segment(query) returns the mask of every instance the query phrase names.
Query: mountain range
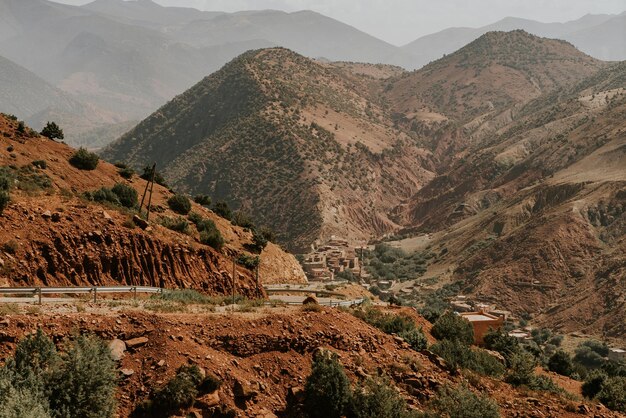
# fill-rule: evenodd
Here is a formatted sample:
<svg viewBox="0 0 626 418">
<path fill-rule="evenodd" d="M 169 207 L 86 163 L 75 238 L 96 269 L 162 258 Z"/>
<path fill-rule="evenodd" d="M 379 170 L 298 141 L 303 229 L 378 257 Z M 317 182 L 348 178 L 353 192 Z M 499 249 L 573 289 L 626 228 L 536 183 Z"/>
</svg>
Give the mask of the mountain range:
<svg viewBox="0 0 626 418">
<path fill-rule="evenodd" d="M 518 19 L 506 19 L 488 27 L 476 29 L 451 29 L 416 41 L 403 47 L 394 46 L 340 22 L 311 11 L 288 13 L 271 10 L 232 13 L 206 12 L 180 7 L 163 7 L 151 1 L 98 0 L 79 7 L 59 4 L 44 0 L 0 0 L 0 55 L 36 75 L 81 105 L 66 109 L 53 106 L 31 113 L 27 110 L 18 112 L 18 116 L 38 129 L 48 120 L 53 119 L 66 126 L 67 141 L 75 145 L 86 145 L 97 148 L 119 136 L 122 132 L 235 57 L 248 50 L 274 46 L 285 47 L 308 57 L 330 60 L 390 64 L 413 70 L 457 49 L 490 30 L 524 29 L 538 35 L 564 38 L 596 58 L 613 60 L 626 58 L 622 32 L 624 16 L 597 15 L 562 24 L 546 24 Z M 30 88 L 24 84 L 0 88 Z"/>
<path fill-rule="evenodd" d="M 272 227 L 283 244 L 293 251 L 306 251 L 310 244 L 336 235 L 357 242 L 393 235 L 401 247 L 420 235 L 429 244 L 412 248 L 429 254 L 429 275 L 434 281 L 460 283 L 464 292 L 520 313 L 530 313 L 550 327 L 622 335 L 624 329 L 610 317 L 626 315 L 623 299 L 626 289 L 615 282 L 624 270 L 626 165 L 624 119 L 626 107 L 626 82 L 623 63 L 608 63 L 588 56 L 566 41 L 543 38 L 519 30 L 508 32 L 489 32 L 459 50 L 412 73 L 393 66 L 316 61 L 280 47 L 247 52 L 168 103 L 104 150 L 103 156 L 112 161 L 125 161 L 138 168 L 154 160 L 175 188 L 194 194 L 207 194 L 249 214 L 259 223 Z M 583 324 L 574 318 L 592 307 L 597 314 Z M 583 287 L 594 297 L 579 298 Z M 408 281 L 396 290 L 410 288 L 416 281 Z"/>
</svg>

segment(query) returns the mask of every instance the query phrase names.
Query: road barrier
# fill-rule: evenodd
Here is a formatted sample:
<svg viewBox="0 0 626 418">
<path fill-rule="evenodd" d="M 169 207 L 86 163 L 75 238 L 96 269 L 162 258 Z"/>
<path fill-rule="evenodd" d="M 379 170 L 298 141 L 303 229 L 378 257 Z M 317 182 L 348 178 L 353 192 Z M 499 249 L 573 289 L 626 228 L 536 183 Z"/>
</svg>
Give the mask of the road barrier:
<svg viewBox="0 0 626 418">
<path fill-rule="evenodd" d="M 138 293 L 149 293 L 156 294 L 163 293 L 163 289 L 158 287 L 138 286 L 92 286 L 88 287 L 0 287 L 0 294 L 15 295 L 27 295 L 38 296 L 38 304 L 42 304 L 42 295 L 47 294 L 93 294 L 93 302 L 97 302 L 97 294 L 124 293 L 132 293 L 135 298 Z"/>
</svg>

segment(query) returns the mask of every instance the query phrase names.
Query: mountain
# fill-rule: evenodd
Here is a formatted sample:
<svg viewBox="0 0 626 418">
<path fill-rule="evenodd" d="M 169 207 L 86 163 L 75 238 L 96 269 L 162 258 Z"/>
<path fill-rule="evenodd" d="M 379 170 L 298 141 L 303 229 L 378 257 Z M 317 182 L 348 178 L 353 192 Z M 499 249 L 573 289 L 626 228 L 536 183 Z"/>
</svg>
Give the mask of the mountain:
<svg viewBox="0 0 626 418">
<path fill-rule="evenodd" d="M 414 72 L 403 75 L 386 89 L 385 95 L 396 111 L 404 115 L 405 121 L 418 120 L 424 111 L 440 113 L 445 118 L 466 121 L 491 112 L 497 112 L 518 104 L 524 103 L 552 90 L 576 81 L 597 71 L 605 64 L 582 53 L 565 41 L 541 38 L 520 30 L 508 32 L 489 32 L 455 52 Z"/>
<path fill-rule="evenodd" d="M 428 153 L 415 139 L 395 129 L 389 113 L 367 90 L 372 76 L 363 76 L 350 66 L 318 63 L 285 49 L 268 49 L 247 52 L 164 106 L 105 150 L 102 155 L 112 161 L 123 160 L 138 168 L 154 160 L 174 187 L 193 194 L 208 193 L 216 200 L 224 199 L 233 206 L 250 212 L 258 222 L 274 228 L 282 242 L 301 251 L 318 239 L 336 234 L 361 240 L 388 232 L 398 227 L 385 216 L 391 208 L 420 188 L 431 176 Z"/>
<path fill-rule="evenodd" d="M 241 254 L 251 256 L 246 247 L 252 240 L 252 233 L 236 226 L 193 202 L 193 211 L 214 222 L 225 240 L 224 248 L 216 250 L 200 242 L 195 227 L 187 226 L 185 232 L 177 232 L 167 228 L 167 221 L 181 218 L 169 208 L 167 201 L 173 194 L 162 186 L 155 186 L 150 224 L 140 228 L 133 222 L 133 210 L 111 203 L 99 203 L 88 199 L 85 194 L 120 184 L 136 191 L 140 198 L 147 184 L 136 175 L 122 177 L 119 168 L 100 160 L 95 169 L 87 171 L 76 168 L 69 161 L 76 151 L 67 145 L 41 137 L 27 127 L 21 132 L 15 118 L 0 113 L 0 140 L 3 150 L 0 154 L 0 176 L 11 185 L 10 202 L 2 212 L 3 224 L 0 239 L 4 244 L 1 256 L 3 267 L 0 271 L 0 286 L 50 286 L 133 285 L 158 286 L 170 288 L 191 287 L 213 294 L 224 294 L 226 288 L 232 289 L 231 257 Z M 261 281 L 271 283 L 278 278 L 295 277 L 304 282 L 304 275 L 295 258 L 269 243 L 261 254 L 264 266 Z M 252 271 L 240 265 L 237 278 L 238 293 L 252 297 L 263 296 Z"/>
<path fill-rule="evenodd" d="M 69 97 L 69 96 L 26 69 L 3 57 L 0 57 L 0 109 L 6 113 L 14 114 L 23 119 L 43 111 L 52 107 L 68 111 L 73 109 L 78 111 L 79 104 Z"/>
<path fill-rule="evenodd" d="M 583 52 L 598 59 L 607 60 L 626 60 L 623 26 L 624 14 L 616 16 L 612 15 L 586 15 L 576 20 L 563 23 L 544 23 L 526 19 L 508 17 L 492 24 L 477 28 L 449 28 L 436 33 L 424 36 L 402 47 L 404 51 L 415 57 L 415 69 L 455 51 L 486 33 L 494 31 L 504 31 L 523 30 L 537 36 L 562 39 L 571 43 Z"/>
<path fill-rule="evenodd" d="M 537 323 L 566 332 L 579 331 L 619 338 L 623 336 L 626 307 L 623 302 L 626 289 L 617 278 L 624 274 L 624 254 L 626 242 L 626 213 L 623 208 L 626 194 L 626 137 L 623 127 L 623 117 L 626 113 L 626 65 L 621 63 L 605 67 L 588 77 L 546 93 L 518 108 L 504 124 L 501 114 L 494 114 L 480 121 L 479 127 L 475 121 L 460 127 L 466 134 L 463 148 L 450 166 L 412 197 L 402 209 L 414 231 L 429 232 L 436 236 L 430 251 L 438 255 L 436 264 L 452 271 L 450 279 L 462 283 L 462 292 L 485 302 L 498 304 L 519 314 L 531 314 Z"/>
</svg>

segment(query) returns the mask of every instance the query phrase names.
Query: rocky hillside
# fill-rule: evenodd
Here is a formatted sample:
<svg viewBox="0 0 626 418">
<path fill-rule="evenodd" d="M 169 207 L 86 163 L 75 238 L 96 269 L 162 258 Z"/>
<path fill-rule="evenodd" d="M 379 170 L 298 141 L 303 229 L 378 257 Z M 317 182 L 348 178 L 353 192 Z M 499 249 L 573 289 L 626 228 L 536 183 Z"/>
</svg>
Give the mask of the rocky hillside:
<svg viewBox="0 0 626 418">
<path fill-rule="evenodd" d="M 226 242 L 220 252 L 200 243 L 195 228 L 189 226 L 183 234 L 162 226 L 168 219 L 181 219 L 165 203 L 172 193 L 164 187 L 156 186 L 153 201 L 154 210 L 150 225 L 139 228 L 133 221 L 133 210 L 87 200 L 83 194 L 120 183 L 135 188 L 140 198 L 147 183 L 134 174 L 128 179 L 121 177 L 119 168 L 100 160 L 96 169 L 89 171 L 79 170 L 68 162 L 75 150 L 67 146 L 42 137 L 26 128 L 20 132 L 17 121 L 0 115 L 0 164 L 3 178 L 7 180 L 11 200 L 2 213 L 0 282 L 2 286 L 21 285 L 106 285 L 127 284 L 193 288 L 214 294 L 230 292 L 232 287 L 232 258 L 248 252 L 243 247 L 252 241 L 252 234 L 232 225 L 203 207 L 193 204 L 193 211 L 215 222 Z M 271 282 L 283 276 L 305 280 L 302 271 L 295 270 L 296 260 L 271 244 L 260 257 L 273 268 L 266 268 L 261 278 Z M 251 271 L 240 265 L 238 269 L 237 291 L 248 296 L 258 296 L 264 294 Z M 275 266 L 287 266 L 286 271 L 277 270 Z"/>
<path fill-rule="evenodd" d="M 602 67 L 603 63 L 582 53 L 569 43 L 553 39 L 541 38 L 519 30 L 510 32 L 489 32 L 455 52 L 428 65 L 417 71 L 403 75 L 386 93 L 394 108 L 410 121 L 420 121 L 420 114 L 426 110 L 439 113 L 446 117 L 463 122 L 531 100 L 554 89 L 577 81 L 592 74 Z"/>
<path fill-rule="evenodd" d="M 618 418 L 620 414 L 601 405 L 571 399 L 578 395 L 515 388 L 499 379 L 464 370 L 460 372 L 429 351 L 415 351 L 399 337 L 383 333 L 344 311 L 325 308 L 318 311 L 306 312 L 299 309 L 284 309 L 237 315 L 176 313 L 164 314 L 147 314 L 134 309 L 110 312 L 101 306 L 88 305 L 85 313 L 52 312 L 27 315 L 12 315 L 2 321 L 0 353 L 4 358 L 13 354 L 16 342 L 22 339 L 33 329 L 39 327 L 56 342 L 73 332 L 92 333 L 108 341 L 115 340 L 116 365 L 119 371 L 118 412 L 121 416 L 131 416 L 171 380 L 179 367 L 194 365 L 221 384 L 215 391 L 195 393 L 193 406 L 183 408 L 185 416 L 212 416 L 269 418 L 306 416 L 302 409 L 305 382 L 311 371 L 312 357 L 319 351 L 336 353 L 350 381 L 356 383 L 378 376 L 389 376 L 389 383 L 395 396 L 401 396 L 415 413 L 429 408 L 445 387 L 468 388 L 474 393 L 489 398 L 498 405 L 499 414 L 489 416 L 515 417 L 533 416 Z M 459 408 L 457 399 L 448 406 Z"/>
<path fill-rule="evenodd" d="M 626 193 L 626 133 L 623 122 L 626 112 L 625 67 L 623 63 L 610 66 L 572 86 L 561 88 L 530 102 L 515 112 L 513 121 L 503 125 L 495 118 L 487 119 L 479 126 L 473 126 L 474 140 L 446 173 L 439 176 L 415 195 L 406 208 L 410 223 L 422 231 L 441 232 L 436 252 L 444 251 L 441 262 L 454 266 L 454 279 L 465 283 L 465 291 L 520 313 L 533 313 L 541 323 L 567 331 L 579 330 L 616 337 L 624 336 L 623 318 L 626 313 L 623 284 L 618 278 L 623 276 L 626 239 L 624 200 Z"/>
<path fill-rule="evenodd" d="M 296 249 L 306 249 L 314 240 L 336 234 L 360 240 L 392 231 L 398 227 L 386 217 L 389 211 L 424 185 L 432 176 L 428 153 L 420 144 L 419 140 L 396 129 L 385 105 L 372 95 L 371 82 L 380 83 L 380 78 L 362 75 L 342 65 L 337 67 L 312 61 L 285 49 L 269 49 L 246 53 L 167 104 L 107 149 L 102 155 L 111 161 L 122 160 L 139 167 L 155 160 L 175 188 L 192 193 L 205 193 L 251 212 L 258 224 L 266 224 L 276 230 L 281 241 Z"/>
</svg>

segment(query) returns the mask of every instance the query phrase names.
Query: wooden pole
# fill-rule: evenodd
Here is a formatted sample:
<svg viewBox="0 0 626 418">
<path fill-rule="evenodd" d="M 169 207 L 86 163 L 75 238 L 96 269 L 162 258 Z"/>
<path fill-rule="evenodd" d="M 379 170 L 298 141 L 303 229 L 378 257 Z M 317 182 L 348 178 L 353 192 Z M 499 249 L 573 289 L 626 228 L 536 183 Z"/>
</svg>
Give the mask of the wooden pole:
<svg viewBox="0 0 626 418">
<path fill-rule="evenodd" d="M 236 261 L 234 255 L 233 258 L 233 265 L 232 284 L 232 298 L 233 310 L 234 312 L 235 298 L 235 287 L 236 267 Z"/>
<path fill-rule="evenodd" d="M 151 201 L 153 193 L 154 182 L 156 170 L 156 163 L 153 164 L 151 180 L 150 191 L 147 209 L 147 214 L 146 221 L 150 220 L 149 219 L 150 212 L 151 206 Z"/>
</svg>

